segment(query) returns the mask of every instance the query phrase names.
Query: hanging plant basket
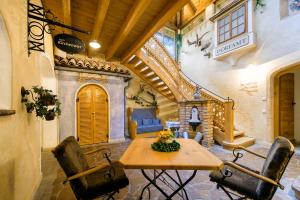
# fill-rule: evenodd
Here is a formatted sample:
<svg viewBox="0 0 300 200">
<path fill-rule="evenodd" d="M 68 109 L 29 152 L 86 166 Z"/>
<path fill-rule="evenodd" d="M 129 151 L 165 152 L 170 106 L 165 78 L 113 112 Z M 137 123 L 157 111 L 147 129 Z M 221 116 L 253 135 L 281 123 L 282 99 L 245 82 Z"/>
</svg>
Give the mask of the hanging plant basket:
<svg viewBox="0 0 300 200">
<path fill-rule="evenodd" d="M 21 89 L 21 93 L 22 97 L 21 102 L 25 104 L 27 113 L 33 113 L 31 112 L 35 111 L 37 117 L 39 117 L 48 121 L 53 120 L 58 116 L 61 114 L 60 105 L 60 103 L 56 95 L 53 94 L 52 90 L 45 89 L 42 87 L 33 86 L 31 90 L 26 90 L 23 86 Z"/>
</svg>

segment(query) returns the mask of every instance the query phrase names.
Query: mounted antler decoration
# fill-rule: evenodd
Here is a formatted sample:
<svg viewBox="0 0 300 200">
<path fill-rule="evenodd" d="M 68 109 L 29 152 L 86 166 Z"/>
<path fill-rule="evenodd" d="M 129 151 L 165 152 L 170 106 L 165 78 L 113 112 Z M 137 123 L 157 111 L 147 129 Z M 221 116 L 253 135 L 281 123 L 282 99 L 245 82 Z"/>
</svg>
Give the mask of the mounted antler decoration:
<svg viewBox="0 0 300 200">
<path fill-rule="evenodd" d="M 152 107 L 156 107 L 158 106 L 157 104 L 156 97 L 153 93 L 149 91 L 145 91 L 145 86 L 147 86 L 142 84 L 141 83 L 140 88 L 137 94 L 135 95 L 130 96 L 132 97 L 125 97 L 128 99 L 136 101 L 134 102 L 141 105 L 142 106 Z M 152 101 L 150 101 L 146 99 L 143 97 L 142 96 L 143 92 L 144 93 L 148 95 L 152 98 Z"/>
<path fill-rule="evenodd" d="M 192 42 L 188 40 L 187 41 L 187 42 L 189 46 L 195 44 L 195 47 L 201 47 L 201 51 L 204 51 L 204 56 L 208 56 L 206 57 L 210 58 L 211 53 L 206 51 L 211 45 L 211 39 L 206 41 L 203 40 L 204 36 L 205 36 L 209 33 L 208 31 L 206 32 L 202 35 L 201 36 L 200 38 L 197 33 L 196 36 L 196 40 Z"/>
</svg>

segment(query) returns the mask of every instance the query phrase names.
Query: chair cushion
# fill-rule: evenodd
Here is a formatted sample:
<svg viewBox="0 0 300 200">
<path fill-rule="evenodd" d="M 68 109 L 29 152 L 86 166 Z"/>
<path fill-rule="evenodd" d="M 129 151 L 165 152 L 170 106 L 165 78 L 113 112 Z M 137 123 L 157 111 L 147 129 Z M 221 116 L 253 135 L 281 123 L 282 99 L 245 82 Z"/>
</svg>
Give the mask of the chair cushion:
<svg viewBox="0 0 300 200">
<path fill-rule="evenodd" d="M 281 177 L 284 172 L 287 165 L 291 156 L 292 156 L 294 152 L 293 151 L 294 147 L 293 146 L 289 140 L 283 137 L 277 137 L 271 147 L 268 153 L 267 158 L 265 162 L 261 171 L 261 175 L 268 177 L 275 181 L 280 180 Z M 276 191 L 277 187 L 263 181 L 259 181 L 258 187 L 256 193 L 257 191 L 258 196 L 264 199 L 271 199 Z"/>
<path fill-rule="evenodd" d="M 225 180 L 220 172 L 221 171 L 214 171 L 210 173 L 210 180 L 224 186 L 229 188 L 239 193 L 244 194 L 251 198 L 256 199 L 256 188 L 258 184 L 258 179 L 254 177 L 248 175 L 235 169 L 228 166 L 224 167 L 232 172 L 232 176 L 230 177 L 226 177 Z M 256 173 L 258 172 L 251 169 L 244 166 L 240 165 L 241 166 Z"/>
<path fill-rule="evenodd" d="M 137 132 L 138 134 L 150 132 L 155 132 L 163 130 L 163 126 L 161 125 L 147 125 L 149 126 L 144 125 L 142 126 L 141 126 L 137 128 Z"/>
<path fill-rule="evenodd" d="M 109 193 L 125 187 L 129 184 L 129 181 L 120 163 L 116 161 L 116 162 L 111 163 L 114 169 L 114 173 L 110 173 L 115 176 L 112 177 L 113 181 L 111 182 L 109 178 L 105 175 L 105 173 L 109 167 L 104 168 L 92 174 L 88 175 L 87 174 L 88 189 L 87 187 L 86 197 L 91 198 L 93 198 Z"/>
<path fill-rule="evenodd" d="M 62 168 L 67 176 L 68 177 L 86 170 L 90 168 L 89 167 L 86 159 L 79 145 L 76 140 L 73 136 L 70 136 L 65 139 L 52 151 L 59 163 Z M 84 193 L 87 187 L 87 182 L 86 177 L 81 177 L 81 178 L 70 181 L 72 189 L 77 197 Z"/>
<path fill-rule="evenodd" d="M 143 125 L 147 126 L 148 125 L 152 125 L 153 121 L 153 119 L 143 119 L 142 122 L 143 120 Z"/>
<path fill-rule="evenodd" d="M 137 119 L 137 124 L 138 126 L 142 126 L 143 125 L 142 120 L 143 119 Z"/>
<path fill-rule="evenodd" d="M 160 125 L 160 119 L 153 119 L 153 125 Z"/>
</svg>

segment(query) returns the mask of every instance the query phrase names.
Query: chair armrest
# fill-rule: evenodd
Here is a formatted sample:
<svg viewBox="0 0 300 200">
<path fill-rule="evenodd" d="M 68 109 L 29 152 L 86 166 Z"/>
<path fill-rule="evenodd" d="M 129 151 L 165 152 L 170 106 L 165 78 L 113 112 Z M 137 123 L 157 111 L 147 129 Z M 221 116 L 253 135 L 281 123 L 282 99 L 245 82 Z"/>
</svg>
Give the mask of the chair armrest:
<svg viewBox="0 0 300 200">
<path fill-rule="evenodd" d="M 239 150 L 240 149 L 252 154 L 261 158 L 266 159 L 266 156 L 260 154 L 250 150 L 251 149 L 248 149 L 242 146 L 239 146 L 233 150 Z"/>
<path fill-rule="evenodd" d="M 137 121 L 133 120 L 131 120 L 130 119 L 129 124 L 130 137 L 131 139 L 135 139 L 135 138 L 137 134 L 137 130 L 138 124 L 137 126 Z"/>
<path fill-rule="evenodd" d="M 232 154 L 233 152 L 234 157 L 235 155 L 235 160 L 234 158 L 233 162 L 236 162 L 238 159 L 243 157 L 243 154 L 239 152 L 237 152 L 235 151 L 243 150 L 251 154 L 261 158 L 266 159 L 266 156 L 260 154 L 250 150 L 242 146 L 237 146 L 239 147 L 234 148 Z"/>
<path fill-rule="evenodd" d="M 251 176 L 259 179 L 265 182 L 267 182 L 275 186 L 277 186 L 281 189 L 283 190 L 284 188 L 284 186 L 280 184 L 280 183 L 273 180 L 267 177 L 261 175 L 249 170 L 238 165 L 233 162 L 226 161 L 225 163 L 224 161 L 224 165 L 226 165 L 236 169 L 242 172 Z"/>
<path fill-rule="evenodd" d="M 103 152 L 103 158 L 105 158 L 110 164 L 111 162 L 111 161 L 109 157 L 111 156 L 111 152 L 109 148 L 100 148 L 102 149 L 97 149 L 86 152 L 83 153 L 86 155 L 88 155 L 93 154 L 99 152 Z"/>
<path fill-rule="evenodd" d="M 103 164 L 96 166 L 87 170 L 76 174 L 66 178 L 66 180 L 62 183 L 67 183 L 65 182 L 69 181 L 85 176 L 93 173 L 106 167 L 110 166 L 109 170 L 107 171 L 108 173 L 111 169 L 113 167 L 109 164 L 103 163 Z"/>
</svg>

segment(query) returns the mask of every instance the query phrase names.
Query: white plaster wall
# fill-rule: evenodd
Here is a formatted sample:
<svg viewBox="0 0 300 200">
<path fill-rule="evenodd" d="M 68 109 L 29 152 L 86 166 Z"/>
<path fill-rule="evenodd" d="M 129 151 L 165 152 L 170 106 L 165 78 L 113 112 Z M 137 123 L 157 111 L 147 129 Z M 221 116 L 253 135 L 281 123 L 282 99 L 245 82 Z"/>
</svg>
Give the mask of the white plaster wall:
<svg viewBox="0 0 300 200">
<path fill-rule="evenodd" d="M 47 56 L 47 54 L 41 54 L 41 55 L 38 60 L 37 64 L 41 71 L 41 85 L 45 88 L 49 89 L 53 91 L 53 93 L 57 95 L 57 80 L 55 76 L 53 61 L 52 57 Z M 49 121 L 43 120 L 42 123 L 42 148 L 45 149 L 54 148 L 58 143 L 58 118 L 54 118 L 56 119 Z"/>
<path fill-rule="evenodd" d="M 12 62 L 11 51 L 10 42 L 5 22 L 2 16 L 0 14 L 0 52 L 2 52 L 0 55 L 0 73 L 1 71 L 0 80 L 0 92 L 1 90 L 0 97 L 0 109 L 11 109 L 11 104 L 12 98 L 11 93 L 12 95 Z"/>
<path fill-rule="evenodd" d="M 294 110 L 294 133 L 296 142 L 299 143 L 300 141 L 300 71 L 298 71 L 294 73 L 294 86 L 295 84 L 294 91 L 294 100 L 296 104 L 295 103 Z"/>
<path fill-rule="evenodd" d="M 206 18 L 204 23 L 196 27 L 190 32 L 183 36 L 183 47 L 181 53 L 181 65 L 184 72 L 195 81 L 206 88 L 211 90 L 225 97 L 232 97 L 235 101 L 235 128 L 246 132 L 246 134 L 254 137 L 261 141 L 271 142 L 273 138 L 272 118 L 273 112 L 270 98 L 272 98 L 270 80 L 271 74 L 276 70 L 299 61 L 300 42 L 300 27 L 299 23 L 300 19 L 300 14 L 280 19 L 280 0 L 265 0 L 265 8 L 254 11 L 253 27 L 257 35 L 257 47 L 239 59 L 235 66 L 232 66 L 229 58 L 222 61 L 218 61 L 211 58 L 204 57 L 199 47 L 187 46 L 187 38 L 191 41 L 195 40 L 196 33 L 200 34 L 211 29 L 211 37 L 213 37 L 212 24 L 209 20 L 210 14 L 206 13 Z M 208 11 L 212 10 L 211 6 Z M 245 85 L 249 88 L 244 87 Z"/>
<path fill-rule="evenodd" d="M 1 154 L 0 159 L 0 199 L 3 200 L 28 200 L 32 199 L 35 192 L 39 185 L 42 176 L 41 171 L 41 120 L 36 118 L 34 114 L 28 114 L 24 106 L 21 102 L 20 90 L 23 85 L 26 88 L 30 88 L 34 85 L 41 85 L 40 69 L 37 65 L 37 60 L 41 53 L 33 52 L 28 58 L 27 49 L 27 0 L 0 0 L 0 14 L 3 18 L 7 28 L 10 41 L 12 62 L 12 73 L 11 108 L 16 110 L 16 114 L 9 116 L 0 116 L 0 150 Z M 0 48 L 0 55 L 7 55 L 7 49 Z M 52 44 L 47 36 L 44 41 L 51 46 Z M 34 0 L 33 2 L 41 5 L 40 0 Z"/>
</svg>

